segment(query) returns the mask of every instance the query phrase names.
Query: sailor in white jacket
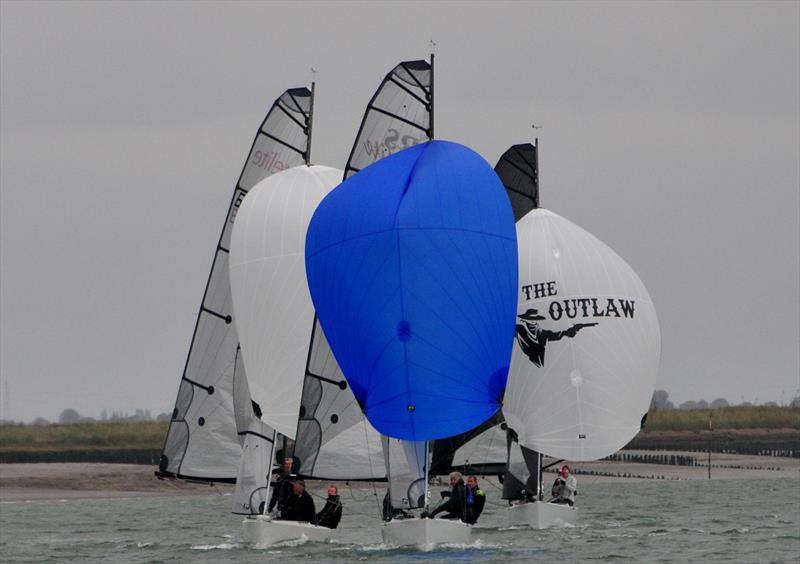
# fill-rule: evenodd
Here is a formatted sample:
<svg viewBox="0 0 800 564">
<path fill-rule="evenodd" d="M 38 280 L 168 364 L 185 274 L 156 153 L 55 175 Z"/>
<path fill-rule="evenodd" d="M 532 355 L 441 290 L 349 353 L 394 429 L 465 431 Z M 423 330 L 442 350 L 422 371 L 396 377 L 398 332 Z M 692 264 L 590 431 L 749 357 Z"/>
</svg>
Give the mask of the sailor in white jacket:
<svg viewBox="0 0 800 564">
<path fill-rule="evenodd" d="M 566 504 L 573 507 L 577 488 L 577 480 L 570 472 L 569 465 L 563 465 L 559 472 L 559 474 L 554 483 L 551 492 L 553 496 L 551 502 L 555 503 Z"/>
</svg>

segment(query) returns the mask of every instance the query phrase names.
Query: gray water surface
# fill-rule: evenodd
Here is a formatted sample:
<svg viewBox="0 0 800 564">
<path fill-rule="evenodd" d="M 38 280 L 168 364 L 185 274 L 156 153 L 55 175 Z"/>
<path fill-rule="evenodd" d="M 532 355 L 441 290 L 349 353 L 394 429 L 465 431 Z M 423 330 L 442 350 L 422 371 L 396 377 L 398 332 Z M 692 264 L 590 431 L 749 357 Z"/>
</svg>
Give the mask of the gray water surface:
<svg viewBox="0 0 800 564">
<path fill-rule="evenodd" d="M 110 500 L 10 502 L 0 503 L 0 561 L 7 562 L 315 562 L 409 562 L 428 561 L 451 562 L 573 562 L 577 561 L 692 562 L 800 562 L 800 479 L 780 479 L 769 481 L 708 481 L 616 483 L 592 483 L 591 478 L 579 479 L 580 523 L 575 527 L 536 531 L 523 527 L 505 527 L 498 489 L 483 483 L 490 500 L 469 545 L 444 547 L 427 552 L 414 549 L 390 549 L 382 544 L 377 501 L 371 490 L 340 488 L 346 512 L 336 540 L 331 543 L 296 543 L 261 549 L 247 547 L 239 542 L 241 519 L 229 513 L 231 496 L 224 495 L 135 498 Z"/>
</svg>

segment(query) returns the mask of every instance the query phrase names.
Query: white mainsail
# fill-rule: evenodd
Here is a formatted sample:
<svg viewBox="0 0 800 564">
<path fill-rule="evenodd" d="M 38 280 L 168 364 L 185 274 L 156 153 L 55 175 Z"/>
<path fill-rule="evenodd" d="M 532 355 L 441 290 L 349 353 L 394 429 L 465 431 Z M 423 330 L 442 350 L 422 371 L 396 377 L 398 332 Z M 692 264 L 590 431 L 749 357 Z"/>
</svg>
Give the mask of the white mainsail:
<svg viewBox="0 0 800 564">
<path fill-rule="evenodd" d="M 319 202 L 339 181 L 343 171 L 327 167 L 302 165 L 276 174 L 262 181 L 250 191 L 241 204 L 231 238 L 230 275 L 234 317 L 240 340 L 252 398 L 262 408 L 262 421 L 286 437 L 295 438 L 306 362 L 314 311 L 306 280 L 304 255 L 306 230 L 311 217 Z"/>
<path fill-rule="evenodd" d="M 534 209 L 518 222 L 520 294 L 518 304 L 517 331 L 503 409 L 508 426 L 517 433 L 520 445 L 551 456 L 571 460 L 591 460 L 604 457 L 622 448 L 640 429 L 642 418 L 647 412 L 655 383 L 660 357 L 660 329 L 653 304 L 643 284 L 630 266 L 611 249 L 585 230 L 548 210 Z"/>
</svg>

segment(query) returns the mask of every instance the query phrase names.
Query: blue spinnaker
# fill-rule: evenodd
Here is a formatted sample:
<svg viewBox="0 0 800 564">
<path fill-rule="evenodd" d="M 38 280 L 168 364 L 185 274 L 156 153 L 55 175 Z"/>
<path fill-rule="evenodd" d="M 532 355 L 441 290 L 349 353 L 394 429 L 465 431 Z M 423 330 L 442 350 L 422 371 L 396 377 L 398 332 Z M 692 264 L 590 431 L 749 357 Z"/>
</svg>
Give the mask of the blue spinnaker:
<svg viewBox="0 0 800 564">
<path fill-rule="evenodd" d="M 516 235 L 513 213 L 501 182 L 485 160 L 469 148 L 447 141 L 432 141 L 408 148 L 370 165 L 335 188 L 319 205 L 310 223 L 306 239 L 306 271 L 315 309 L 338 363 L 371 424 L 382 434 L 406 440 L 429 440 L 457 435 L 484 422 L 499 409 L 505 386 L 514 338 L 518 276 Z"/>
</svg>

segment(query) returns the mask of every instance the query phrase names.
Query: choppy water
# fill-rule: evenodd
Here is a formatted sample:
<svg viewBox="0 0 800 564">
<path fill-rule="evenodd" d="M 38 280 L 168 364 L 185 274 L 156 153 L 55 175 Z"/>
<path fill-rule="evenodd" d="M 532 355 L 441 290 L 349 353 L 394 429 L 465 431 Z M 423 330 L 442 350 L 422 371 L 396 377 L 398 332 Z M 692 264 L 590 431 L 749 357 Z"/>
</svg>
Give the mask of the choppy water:
<svg viewBox="0 0 800 564">
<path fill-rule="evenodd" d="M 784 479 L 767 482 L 735 481 L 688 482 L 594 483 L 587 477 L 579 483 L 580 525 L 542 531 L 504 526 L 498 490 L 486 485 L 490 501 L 469 545 L 439 548 L 430 552 L 407 549 L 389 549 L 381 544 L 377 502 L 370 491 L 341 489 L 346 512 L 338 540 L 329 544 L 305 543 L 256 550 L 239 543 L 240 519 L 228 513 L 231 496 L 191 496 L 113 500 L 1 503 L 0 508 L 0 562 L 260 562 L 329 561 L 410 562 L 433 560 L 443 562 L 562 562 L 615 560 L 681 562 L 800 562 L 800 479 Z"/>
</svg>

